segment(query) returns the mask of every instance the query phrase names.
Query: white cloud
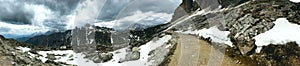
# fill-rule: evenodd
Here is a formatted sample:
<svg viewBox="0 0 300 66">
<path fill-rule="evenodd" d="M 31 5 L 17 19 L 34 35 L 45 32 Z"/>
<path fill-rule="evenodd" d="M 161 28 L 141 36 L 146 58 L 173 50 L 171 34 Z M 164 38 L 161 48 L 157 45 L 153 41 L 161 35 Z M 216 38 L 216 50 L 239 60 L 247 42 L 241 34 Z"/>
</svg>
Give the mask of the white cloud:
<svg viewBox="0 0 300 66">
<path fill-rule="evenodd" d="M 28 4 L 24 4 L 25 10 L 32 11 L 33 11 L 34 16 L 32 20 L 30 21 L 32 21 L 32 25 L 39 26 L 44 26 L 44 21 L 47 20 L 52 19 L 52 18 L 57 16 L 53 13 L 55 12 L 53 12 L 48 8 L 42 5 Z"/>
<path fill-rule="evenodd" d="M 0 30 L 2 30 L 1 28 L 6 28 L 6 31 L 1 31 L 0 34 L 6 36 L 4 37 L 11 38 L 21 36 L 28 36 L 34 34 L 39 34 L 44 33 L 50 30 L 50 28 L 38 26 L 28 25 L 19 25 L 11 24 L 3 22 L 0 22 L 0 26 Z"/>
<path fill-rule="evenodd" d="M 75 28 L 75 26 L 76 26 L 80 27 L 85 25 L 86 24 L 90 24 L 96 21 L 97 17 L 98 17 L 101 10 L 103 6 L 106 1 L 107 0 L 87 0 L 85 1 L 81 3 L 80 2 L 76 9 L 76 12 L 75 13 L 68 16 L 69 17 L 66 17 L 70 19 L 69 24 L 68 22 L 66 28 L 69 29 Z"/>
<path fill-rule="evenodd" d="M 107 27 L 114 28 L 118 30 L 121 29 L 125 29 L 132 25 L 133 24 L 137 23 L 147 25 L 154 25 L 163 24 L 169 22 L 172 17 L 172 14 L 162 13 L 146 12 L 144 13 L 140 11 L 136 11 L 133 15 L 121 18 L 116 20 L 105 22 L 104 21 L 96 23 L 94 25 L 102 27 Z M 150 22 L 145 22 L 145 21 L 149 21 Z"/>
</svg>

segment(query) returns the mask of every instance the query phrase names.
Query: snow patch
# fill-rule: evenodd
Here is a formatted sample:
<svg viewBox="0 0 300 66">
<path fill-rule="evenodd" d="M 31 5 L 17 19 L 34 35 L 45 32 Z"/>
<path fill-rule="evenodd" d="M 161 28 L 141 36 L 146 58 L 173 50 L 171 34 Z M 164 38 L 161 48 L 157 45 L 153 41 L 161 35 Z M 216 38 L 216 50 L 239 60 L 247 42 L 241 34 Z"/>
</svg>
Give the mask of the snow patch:
<svg viewBox="0 0 300 66">
<path fill-rule="evenodd" d="M 172 37 L 171 35 L 167 35 L 161 38 L 156 41 L 151 41 L 147 43 L 146 44 L 141 46 L 140 48 L 141 48 L 140 52 L 141 52 L 140 60 L 147 61 L 147 60 L 149 56 L 148 55 L 150 51 L 154 50 L 159 47 L 161 46 L 170 40 Z"/>
<path fill-rule="evenodd" d="M 217 26 L 212 26 L 214 27 L 210 27 L 209 29 L 204 28 L 204 29 L 192 31 L 193 30 L 183 31 L 175 31 L 177 32 L 187 34 L 198 34 L 196 35 L 201 36 L 205 38 L 211 38 L 212 40 L 212 42 L 223 43 L 224 43 L 232 47 L 233 46 L 231 40 L 230 42 L 230 38 L 228 38 L 228 35 L 231 33 L 228 31 L 222 31 L 217 28 Z"/>
<path fill-rule="evenodd" d="M 23 47 L 19 46 L 20 47 L 15 47 L 18 49 L 22 51 L 22 52 L 26 52 L 31 50 L 31 49 L 27 47 Z"/>
<path fill-rule="evenodd" d="M 300 0 L 289 0 L 292 2 L 299 3 L 300 1 Z"/>
<path fill-rule="evenodd" d="M 72 51 L 74 50 L 67 50 L 61 51 L 63 50 L 59 51 L 39 51 L 38 54 L 42 55 L 42 57 L 38 57 L 43 61 L 41 62 L 45 62 L 49 59 L 45 58 L 47 57 L 47 54 L 62 55 L 66 54 L 66 56 L 56 56 L 54 57 L 58 59 L 53 61 L 57 62 L 59 62 L 57 61 L 62 62 L 66 62 L 68 64 L 78 64 L 74 61 L 77 60 L 73 57 L 75 57 L 74 54 L 75 56 L 75 52 Z M 70 60 L 70 59 L 74 59 L 75 60 Z"/>
<path fill-rule="evenodd" d="M 260 53 L 260 52 L 262 48 L 262 46 L 257 46 L 257 48 L 255 50 L 256 53 Z"/>
<path fill-rule="evenodd" d="M 169 41 L 172 37 L 171 35 L 167 35 L 160 38 L 156 39 L 158 40 L 153 40 L 147 43 L 146 44 L 139 47 L 141 49 L 140 51 L 141 53 L 140 58 L 139 60 L 129 61 L 121 63 L 119 63 L 120 59 L 125 57 L 128 52 L 126 50 L 128 47 L 123 48 L 109 53 L 113 53 L 113 59 L 107 62 L 103 63 L 95 63 L 92 61 L 84 58 L 85 56 L 84 54 L 80 53 L 76 53 L 72 50 L 63 50 L 45 51 L 38 51 L 37 53 L 43 56 L 34 55 L 36 54 L 28 53 L 30 56 L 31 54 L 30 58 L 38 57 L 42 62 L 45 62 L 50 59 L 47 58 L 47 54 L 62 55 L 66 55 L 64 56 L 55 56 L 56 60 L 53 61 L 56 62 L 65 62 L 68 64 L 72 64 L 80 66 L 115 66 L 149 66 L 150 64 L 150 62 L 148 62 L 148 55 L 150 52 L 150 51 L 154 50 Z M 29 51 L 31 49 L 24 47 L 17 47 L 21 50 L 25 51 Z M 69 60 L 72 59 L 74 60 Z"/>
<path fill-rule="evenodd" d="M 284 44 L 288 42 L 295 41 L 299 44 L 300 44 L 300 33 L 299 28 L 300 30 L 300 25 L 295 24 L 291 23 L 285 18 L 279 18 L 274 22 L 275 24 L 275 26 L 271 29 L 270 30 L 265 32 L 265 33 L 260 34 L 254 37 L 256 41 L 255 44 L 258 46 L 262 46 L 272 44 Z"/>
<path fill-rule="evenodd" d="M 125 58 L 125 56 L 127 53 L 126 51 L 127 47 L 125 48 L 120 49 L 115 51 L 116 52 L 113 52 L 114 55 L 112 60 L 108 62 L 104 63 L 100 63 L 104 66 L 148 66 L 152 64 L 148 63 L 148 56 L 149 58 L 148 53 L 149 55 L 150 51 L 154 50 L 159 47 L 161 46 L 170 40 L 172 37 L 171 35 L 167 35 L 163 37 L 158 39 L 159 40 L 153 40 L 147 43 L 146 44 L 139 47 L 141 49 L 140 52 L 141 52 L 140 55 L 140 59 L 138 60 L 130 61 L 119 63 L 118 63 L 121 58 Z"/>
</svg>

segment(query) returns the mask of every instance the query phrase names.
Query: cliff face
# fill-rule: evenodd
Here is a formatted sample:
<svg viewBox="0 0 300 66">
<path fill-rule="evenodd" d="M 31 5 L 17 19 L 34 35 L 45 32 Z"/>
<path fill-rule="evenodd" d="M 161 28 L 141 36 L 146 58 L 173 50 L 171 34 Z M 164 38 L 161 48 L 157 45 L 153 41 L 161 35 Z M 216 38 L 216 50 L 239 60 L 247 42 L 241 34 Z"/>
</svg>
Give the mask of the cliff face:
<svg viewBox="0 0 300 66">
<path fill-rule="evenodd" d="M 192 12 L 197 10 L 198 8 L 198 10 L 207 9 L 207 8 L 211 10 L 213 10 L 219 8 L 221 6 L 223 8 L 229 7 L 233 7 L 239 4 L 249 1 L 250 0 L 182 0 L 182 2 L 179 6 L 175 11 L 173 16 L 172 17 L 171 21 L 174 21 L 179 18 Z"/>
</svg>

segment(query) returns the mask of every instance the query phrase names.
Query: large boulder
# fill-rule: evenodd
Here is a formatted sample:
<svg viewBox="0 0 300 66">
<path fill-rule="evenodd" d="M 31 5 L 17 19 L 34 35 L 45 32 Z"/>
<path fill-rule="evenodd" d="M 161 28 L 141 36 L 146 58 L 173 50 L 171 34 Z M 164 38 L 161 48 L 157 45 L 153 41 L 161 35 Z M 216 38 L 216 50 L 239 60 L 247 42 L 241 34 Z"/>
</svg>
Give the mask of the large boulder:
<svg viewBox="0 0 300 66">
<path fill-rule="evenodd" d="M 101 53 L 100 55 L 100 59 L 104 62 L 106 62 L 112 59 L 113 58 L 113 54 L 111 53 Z M 94 60 L 94 62 L 95 62 L 95 61 Z"/>
<path fill-rule="evenodd" d="M 129 61 L 136 60 L 140 59 L 140 51 L 139 53 L 140 48 L 136 47 L 134 47 L 130 50 L 132 51 L 128 53 L 124 56 L 126 57 L 122 59 L 118 62 L 122 62 Z"/>
</svg>

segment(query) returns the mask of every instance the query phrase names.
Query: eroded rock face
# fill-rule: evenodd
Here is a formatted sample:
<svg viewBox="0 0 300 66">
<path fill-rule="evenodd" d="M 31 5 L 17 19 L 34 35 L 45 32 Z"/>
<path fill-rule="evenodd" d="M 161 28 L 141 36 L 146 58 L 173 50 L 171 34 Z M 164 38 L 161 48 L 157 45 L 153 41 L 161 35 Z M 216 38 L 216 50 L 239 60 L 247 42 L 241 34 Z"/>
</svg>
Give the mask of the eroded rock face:
<svg viewBox="0 0 300 66">
<path fill-rule="evenodd" d="M 193 7 L 193 0 L 182 0 L 182 2 L 179 6 L 179 8 L 178 6 L 174 12 L 174 16 L 173 14 L 171 21 L 174 21 L 183 16 L 189 13 L 191 13 L 191 11 Z"/>
<path fill-rule="evenodd" d="M 219 7 L 220 5 L 221 7 L 220 2 L 217 1 L 219 0 L 195 0 L 195 4 L 197 4 L 201 7 L 198 8 L 203 9 L 207 8 L 214 9 L 215 9 Z"/>
<path fill-rule="evenodd" d="M 177 9 L 175 11 L 173 16 L 172 17 L 171 22 L 174 21 L 183 16 L 193 12 L 194 11 L 198 10 L 207 9 L 213 10 L 219 8 L 221 6 L 223 8 L 229 7 L 233 7 L 242 3 L 249 1 L 250 0 L 182 0 L 182 2 L 178 8 L 177 6 Z"/>
</svg>

